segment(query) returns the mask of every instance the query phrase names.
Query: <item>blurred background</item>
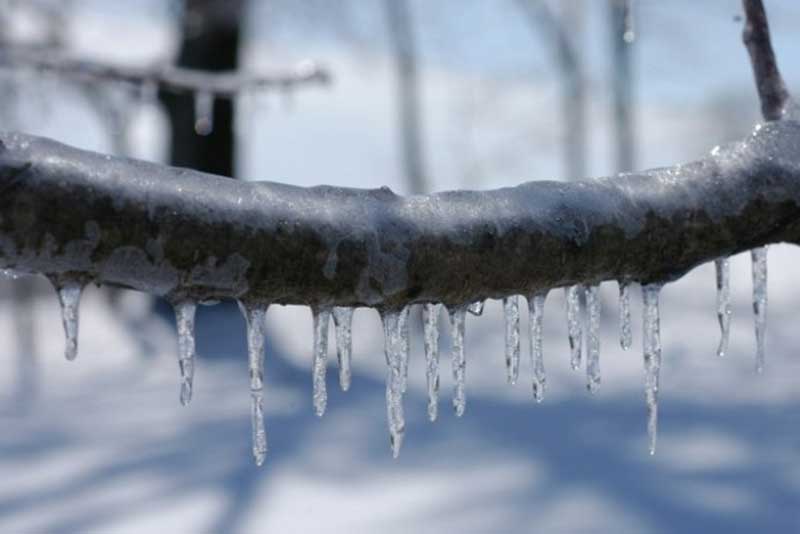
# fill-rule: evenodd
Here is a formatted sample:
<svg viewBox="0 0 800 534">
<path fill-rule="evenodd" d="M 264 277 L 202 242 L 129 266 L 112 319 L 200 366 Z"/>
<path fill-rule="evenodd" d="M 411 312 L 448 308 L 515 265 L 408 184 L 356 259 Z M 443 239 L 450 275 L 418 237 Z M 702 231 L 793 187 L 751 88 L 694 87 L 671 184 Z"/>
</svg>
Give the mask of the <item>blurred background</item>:
<svg viewBox="0 0 800 534">
<path fill-rule="evenodd" d="M 800 333 L 796 328 L 798 248 L 771 246 L 766 371 L 756 376 L 749 254 L 732 259 L 733 320 L 730 352 L 719 360 L 713 265 L 704 265 L 662 291 L 662 358 L 659 451 L 649 457 L 646 434 L 638 290 L 634 294 L 634 348 L 624 353 L 618 346 L 617 284 L 602 285 L 602 387 L 594 397 L 586 392 L 583 372 L 570 371 L 563 291 L 551 291 L 545 312 L 546 401 L 532 402 L 526 353 L 517 386 L 505 385 L 501 304 L 490 300 L 482 316 L 467 317 L 467 412 L 460 420 L 450 410 L 449 331 L 442 328 L 442 391 L 439 422 L 428 423 L 420 326 L 413 323 L 406 440 L 399 459 L 392 461 L 385 420 L 383 339 L 377 312 L 360 308 L 354 318 L 353 387 L 340 393 L 334 367 L 328 372 L 329 413 L 317 419 L 311 404 L 311 313 L 303 307 L 272 307 L 268 314 L 266 421 L 270 449 L 264 467 L 255 468 L 250 452 L 248 379 L 244 322 L 233 302 L 198 309 L 195 397 L 185 409 L 178 402 L 177 344 L 172 309 L 144 294 L 92 287 L 83 295 L 79 359 L 66 363 L 57 298 L 46 280 L 0 280 L 0 531 L 5 532 L 719 532 L 800 532 Z M 33 68 L 0 69 L 2 128 L 42 135 L 79 147 L 207 170 L 245 180 L 271 180 L 300 185 L 387 186 L 403 195 L 455 188 L 487 189 L 538 179 L 575 179 L 699 159 L 716 145 L 745 137 L 759 119 L 759 106 L 741 33 L 741 2 L 540 0 L 364 0 L 322 1 L 4 0 L 0 10 L 0 41 L 5 50 L 26 47 L 129 68 L 173 63 L 204 70 L 240 69 L 258 76 L 316 62 L 332 75 L 332 84 L 248 91 L 215 103 L 212 132 L 200 136 L 192 95 L 159 94 L 128 84 L 83 81 Z M 766 0 L 778 62 L 791 89 L 800 90 L 800 4 L 792 0 Z"/>
</svg>

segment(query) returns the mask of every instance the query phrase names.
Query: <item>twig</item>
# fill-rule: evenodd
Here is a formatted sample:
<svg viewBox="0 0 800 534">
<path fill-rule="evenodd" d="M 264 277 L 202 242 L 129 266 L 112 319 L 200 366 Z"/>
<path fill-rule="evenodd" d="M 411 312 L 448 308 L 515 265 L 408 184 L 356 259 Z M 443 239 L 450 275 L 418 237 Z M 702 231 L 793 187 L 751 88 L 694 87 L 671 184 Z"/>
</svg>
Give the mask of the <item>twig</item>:
<svg viewBox="0 0 800 534">
<path fill-rule="evenodd" d="M 762 114 L 765 120 L 778 120 L 782 118 L 790 102 L 790 96 L 779 70 L 771 43 L 770 34 L 766 15 L 762 0 L 742 0 L 746 18 L 742 36 L 745 45 L 748 51 L 762 108 Z"/>
<path fill-rule="evenodd" d="M 156 89 L 178 93 L 200 93 L 211 94 L 218 98 L 231 98 L 244 91 L 251 89 L 289 89 L 299 86 L 319 84 L 323 85 L 330 82 L 330 75 L 328 71 L 312 62 L 306 61 L 300 63 L 291 71 L 275 73 L 268 75 L 254 75 L 237 72 L 211 72 L 166 66 L 155 66 L 147 68 L 114 65 L 91 61 L 74 59 L 60 54 L 33 49 L 13 48 L 0 49 L 0 66 L 15 68 L 27 68 L 44 72 L 53 72 L 63 76 L 81 81 L 95 82 L 100 81 L 127 83 L 139 86 L 151 86 Z"/>
</svg>

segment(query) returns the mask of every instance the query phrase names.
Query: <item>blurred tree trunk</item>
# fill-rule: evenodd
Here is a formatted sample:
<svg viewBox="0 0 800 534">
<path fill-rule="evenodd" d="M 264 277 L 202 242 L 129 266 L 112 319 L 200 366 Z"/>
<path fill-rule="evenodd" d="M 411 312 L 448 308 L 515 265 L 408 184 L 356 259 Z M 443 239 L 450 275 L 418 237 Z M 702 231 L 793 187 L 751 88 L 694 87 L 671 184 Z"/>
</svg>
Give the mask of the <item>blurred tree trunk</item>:
<svg viewBox="0 0 800 534">
<path fill-rule="evenodd" d="M 398 120 L 404 177 L 410 193 L 415 194 L 427 192 L 429 188 L 425 171 L 422 135 L 418 74 L 417 53 L 412 28 L 411 14 L 407 0 L 386 0 L 387 23 L 391 50 L 395 64 L 395 76 Z"/>
<path fill-rule="evenodd" d="M 634 41 L 633 15 L 630 0 L 610 0 L 610 27 L 612 46 L 612 68 L 613 118 L 615 130 L 616 148 L 616 172 L 634 171 L 636 163 L 636 145 L 635 141 L 633 87 L 632 66 L 632 45 Z"/>
<path fill-rule="evenodd" d="M 226 176 L 234 176 L 234 160 L 233 101 L 229 99 L 215 100 L 213 107 L 213 129 L 205 136 L 196 132 L 195 100 L 198 95 L 163 93 L 159 96 L 167 111 L 171 125 L 171 141 L 170 164 Z M 238 66 L 239 44 L 244 0 L 184 0 L 184 15 L 182 21 L 182 40 L 176 64 L 182 67 L 214 71 L 236 70 Z"/>
</svg>

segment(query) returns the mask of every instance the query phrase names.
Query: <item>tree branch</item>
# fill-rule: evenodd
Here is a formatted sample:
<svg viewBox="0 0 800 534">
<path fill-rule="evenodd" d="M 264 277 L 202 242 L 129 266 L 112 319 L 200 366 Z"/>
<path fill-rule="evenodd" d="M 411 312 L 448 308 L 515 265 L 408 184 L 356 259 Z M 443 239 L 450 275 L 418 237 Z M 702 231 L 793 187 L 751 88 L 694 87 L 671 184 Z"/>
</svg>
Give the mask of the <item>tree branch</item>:
<svg viewBox="0 0 800 534">
<path fill-rule="evenodd" d="M 690 164 L 581 182 L 533 182 L 510 188 L 481 192 L 457 191 L 402 198 L 387 189 L 364 190 L 329 187 L 304 188 L 268 182 L 245 183 L 192 171 L 86 152 L 44 139 L 18 134 L 0 134 L 0 267 L 123 286 L 175 298 L 215 299 L 233 298 L 266 303 L 395 307 L 410 303 L 436 301 L 452 305 L 513 294 L 529 295 L 546 288 L 614 279 L 646 283 L 676 279 L 700 263 L 772 242 L 800 242 L 800 122 L 781 121 L 761 127 L 747 139 Z"/>
<path fill-rule="evenodd" d="M 746 18 L 742 36 L 743 41 L 748 51 L 761 104 L 763 118 L 769 121 L 781 119 L 786 112 L 790 101 L 790 96 L 779 70 L 771 43 L 769 28 L 764 6 L 761 0 L 742 0 Z"/>
<path fill-rule="evenodd" d="M 0 49 L 0 66 L 18 68 L 29 68 L 44 72 L 53 72 L 65 77 L 82 81 L 95 82 L 99 81 L 125 83 L 143 86 L 151 85 L 155 89 L 176 93 L 203 93 L 210 94 L 217 98 L 232 98 L 244 90 L 273 88 L 286 89 L 309 84 L 326 84 L 330 82 L 330 75 L 327 70 L 311 62 L 301 62 L 293 70 L 265 75 L 252 75 L 239 72 L 212 72 L 168 66 L 156 66 L 145 68 L 106 64 L 92 61 L 79 60 L 49 51 L 13 47 Z"/>
</svg>

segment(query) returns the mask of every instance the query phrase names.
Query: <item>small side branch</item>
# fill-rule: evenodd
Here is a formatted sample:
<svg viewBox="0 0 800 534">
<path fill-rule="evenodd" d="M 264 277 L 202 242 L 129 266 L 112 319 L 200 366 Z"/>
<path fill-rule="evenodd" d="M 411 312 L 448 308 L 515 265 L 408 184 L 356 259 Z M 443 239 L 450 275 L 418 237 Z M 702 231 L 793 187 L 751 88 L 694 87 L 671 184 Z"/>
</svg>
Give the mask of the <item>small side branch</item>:
<svg viewBox="0 0 800 534">
<path fill-rule="evenodd" d="M 767 18 L 762 0 L 742 0 L 746 18 L 742 36 L 749 55 L 761 104 L 763 118 L 768 121 L 779 120 L 784 116 L 790 101 L 790 96 L 779 70 L 772 46 Z"/>
<path fill-rule="evenodd" d="M 124 83 L 139 86 L 150 86 L 156 89 L 176 93 L 203 93 L 212 95 L 217 98 L 231 98 L 244 91 L 256 89 L 290 89 L 300 86 L 329 84 L 331 77 L 327 70 L 309 61 L 301 62 L 292 70 L 264 75 L 252 75 L 239 72 L 211 72 L 168 66 L 157 66 L 146 68 L 130 67 L 76 59 L 60 54 L 35 49 L 7 48 L 0 50 L 0 66 L 8 68 L 25 68 L 43 72 L 51 72 L 77 81 Z"/>
</svg>

